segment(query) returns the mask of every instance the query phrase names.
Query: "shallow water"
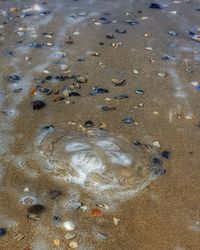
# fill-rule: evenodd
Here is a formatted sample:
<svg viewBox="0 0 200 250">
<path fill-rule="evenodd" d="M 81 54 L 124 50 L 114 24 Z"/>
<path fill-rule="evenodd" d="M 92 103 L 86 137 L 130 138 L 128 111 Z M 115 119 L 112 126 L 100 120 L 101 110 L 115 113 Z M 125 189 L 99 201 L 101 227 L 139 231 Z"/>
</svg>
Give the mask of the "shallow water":
<svg viewBox="0 0 200 250">
<path fill-rule="evenodd" d="M 192 38 L 200 31 L 199 16 L 199 0 L 157 1 L 161 5 L 161 9 L 150 9 L 150 0 L 130 1 L 93 0 L 83 1 L 18 1 L 0 1 L 0 41 L 1 45 L 0 58 L 0 159 L 0 229 L 6 229 L 6 236 L 0 235 L 0 249 L 72 249 L 71 242 L 75 241 L 81 249 L 199 249 L 199 186 L 200 182 L 199 161 L 199 71 L 200 43 Z M 74 223 L 73 237 L 68 234 L 66 227 L 70 223 Z M 88 120 L 93 122 L 90 128 L 84 125 Z"/>
</svg>

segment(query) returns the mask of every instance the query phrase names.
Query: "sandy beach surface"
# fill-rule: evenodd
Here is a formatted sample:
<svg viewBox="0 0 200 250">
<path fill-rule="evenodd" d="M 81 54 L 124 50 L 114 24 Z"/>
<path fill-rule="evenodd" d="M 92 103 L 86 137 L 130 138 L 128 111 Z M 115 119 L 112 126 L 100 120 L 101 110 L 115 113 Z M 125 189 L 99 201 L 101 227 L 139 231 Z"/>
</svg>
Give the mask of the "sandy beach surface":
<svg viewBox="0 0 200 250">
<path fill-rule="evenodd" d="M 53 249 L 110 250 L 198 250 L 200 246 L 200 120 L 199 112 L 200 82 L 200 2 L 196 0 L 161 1 L 137 0 L 59 0 L 38 1 L 28 0 L 5 1 L 0 0 L 0 179 L 0 250 L 49 250 Z"/>
</svg>

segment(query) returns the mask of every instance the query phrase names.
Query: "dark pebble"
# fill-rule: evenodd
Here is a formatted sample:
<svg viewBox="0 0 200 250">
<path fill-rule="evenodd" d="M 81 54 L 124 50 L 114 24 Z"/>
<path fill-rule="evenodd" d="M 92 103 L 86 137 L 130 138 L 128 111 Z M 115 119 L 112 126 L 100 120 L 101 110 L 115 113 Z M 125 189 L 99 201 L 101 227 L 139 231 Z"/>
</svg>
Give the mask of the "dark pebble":
<svg viewBox="0 0 200 250">
<path fill-rule="evenodd" d="M 61 218 L 58 216 L 53 216 L 53 223 L 56 224 L 60 223 L 61 222 Z"/>
<path fill-rule="evenodd" d="M 33 110 L 38 110 L 44 108 L 46 105 L 43 101 L 39 100 L 35 100 L 37 101 L 33 101 L 32 105 L 33 103 Z"/>
<path fill-rule="evenodd" d="M 31 206 L 27 208 L 27 211 L 28 213 L 37 215 L 43 213 L 46 209 L 44 205 L 38 204 L 34 204 L 36 205 L 31 205 Z"/>
<path fill-rule="evenodd" d="M 13 51 L 9 50 L 4 50 L 3 53 L 5 56 L 13 56 Z"/>
<path fill-rule="evenodd" d="M 99 42 L 99 45 L 104 45 L 104 43 L 103 42 Z"/>
<path fill-rule="evenodd" d="M 64 81 L 65 79 L 65 77 L 63 76 L 56 76 L 55 79 L 60 81 Z"/>
<path fill-rule="evenodd" d="M 80 57 L 76 60 L 79 62 L 84 62 L 85 60 L 85 58 L 81 57 Z"/>
<path fill-rule="evenodd" d="M 12 75 L 8 76 L 8 81 L 11 82 L 15 82 L 20 80 L 20 77 L 17 75 Z"/>
<path fill-rule="evenodd" d="M 158 169 L 156 169 L 154 173 L 159 176 L 160 176 L 166 173 L 166 169 L 160 168 Z"/>
<path fill-rule="evenodd" d="M 117 28 L 119 29 L 115 29 L 116 32 L 122 34 L 126 33 L 126 31 L 127 30 L 123 29 Z"/>
<path fill-rule="evenodd" d="M 57 190 L 53 190 L 49 192 L 50 197 L 53 199 L 54 199 L 61 195 L 62 193 L 62 191 Z"/>
<path fill-rule="evenodd" d="M 140 95 L 144 94 L 144 90 L 139 88 L 137 89 L 135 89 L 135 93 L 138 95 Z"/>
<path fill-rule="evenodd" d="M 162 164 L 161 160 L 157 157 L 155 157 L 152 159 L 152 163 L 155 165 L 161 165 Z"/>
<path fill-rule="evenodd" d="M 50 76 L 46 76 L 45 80 L 52 80 L 52 76 L 48 75 Z"/>
<path fill-rule="evenodd" d="M 192 36 L 196 35 L 197 33 L 198 32 L 190 31 L 187 33 Z"/>
<path fill-rule="evenodd" d="M 107 19 L 108 18 L 103 17 L 100 17 L 99 20 L 102 24 L 108 24 L 112 22 Z"/>
<path fill-rule="evenodd" d="M 114 39 L 115 37 L 113 33 L 110 33 L 106 35 L 106 38 L 110 39 Z"/>
<path fill-rule="evenodd" d="M 124 117 L 123 119 L 122 117 L 122 122 L 126 124 L 130 124 L 134 122 L 134 119 L 131 117 Z"/>
<path fill-rule="evenodd" d="M 69 93 L 69 97 L 74 96 L 79 96 L 81 95 L 77 92 L 73 91 Z"/>
<path fill-rule="evenodd" d="M 85 121 L 84 126 L 85 128 L 94 127 L 94 123 L 90 120 L 86 120 L 88 121 Z"/>
<path fill-rule="evenodd" d="M 161 154 L 162 157 L 168 159 L 170 158 L 171 154 L 170 152 L 165 150 L 166 151 L 162 151 Z"/>
<path fill-rule="evenodd" d="M 106 88 L 98 87 L 93 87 L 91 92 L 90 95 L 94 96 L 98 94 L 102 94 L 109 93 L 109 92 Z"/>
<path fill-rule="evenodd" d="M 126 99 L 130 96 L 127 94 L 120 94 L 122 95 L 115 96 L 114 99 Z"/>
<path fill-rule="evenodd" d="M 37 43 L 32 43 L 28 45 L 30 46 L 28 47 L 35 48 L 42 48 L 43 44 Z"/>
<path fill-rule="evenodd" d="M 0 237 L 2 237 L 6 235 L 6 233 L 7 233 L 5 228 L 0 228 Z"/>
<path fill-rule="evenodd" d="M 151 6 L 150 4 L 149 8 L 154 9 L 162 9 L 161 5 L 160 5 L 156 3 L 151 3 Z"/>
</svg>

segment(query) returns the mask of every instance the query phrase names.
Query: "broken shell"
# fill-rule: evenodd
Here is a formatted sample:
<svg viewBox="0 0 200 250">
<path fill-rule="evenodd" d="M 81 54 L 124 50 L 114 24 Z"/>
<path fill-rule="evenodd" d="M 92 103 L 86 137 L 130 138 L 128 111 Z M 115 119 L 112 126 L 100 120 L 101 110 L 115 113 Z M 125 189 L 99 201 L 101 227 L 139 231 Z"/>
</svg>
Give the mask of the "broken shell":
<svg viewBox="0 0 200 250">
<path fill-rule="evenodd" d="M 108 205 L 105 203 L 100 203 L 102 204 L 97 204 L 98 207 L 108 210 L 109 209 L 109 205 Z"/>
<path fill-rule="evenodd" d="M 159 141 L 155 141 L 152 143 L 154 145 L 152 146 L 159 147 L 160 149 L 160 145 Z"/>
<path fill-rule="evenodd" d="M 116 217 L 113 217 L 114 226 L 115 225 L 117 225 L 120 221 L 120 219 Z"/>
<path fill-rule="evenodd" d="M 115 86 L 121 86 L 126 84 L 126 80 L 124 79 L 125 80 L 112 79 L 112 84 Z"/>
</svg>

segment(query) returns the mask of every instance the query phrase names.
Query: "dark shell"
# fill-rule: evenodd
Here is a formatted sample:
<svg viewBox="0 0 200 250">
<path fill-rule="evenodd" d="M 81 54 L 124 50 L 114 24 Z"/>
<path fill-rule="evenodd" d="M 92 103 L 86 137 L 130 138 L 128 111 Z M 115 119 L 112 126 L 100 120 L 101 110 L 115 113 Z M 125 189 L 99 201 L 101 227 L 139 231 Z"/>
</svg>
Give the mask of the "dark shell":
<svg viewBox="0 0 200 250">
<path fill-rule="evenodd" d="M 122 118 L 122 122 L 126 124 L 130 124 L 134 122 L 134 119 L 133 118 L 128 116 L 129 117 L 126 117 Z"/>
<path fill-rule="evenodd" d="M 98 94 L 102 94 L 109 93 L 109 92 L 106 88 L 98 87 L 93 87 L 91 92 L 90 95 L 94 96 Z"/>
<path fill-rule="evenodd" d="M 38 110 L 43 108 L 47 105 L 41 100 L 35 100 L 37 101 L 33 101 L 32 106 L 33 104 L 33 110 Z"/>
<path fill-rule="evenodd" d="M 15 82 L 20 80 L 20 77 L 17 75 L 9 75 L 8 77 L 8 81 L 11 82 Z"/>
<path fill-rule="evenodd" d="M 94 123 L 90 120 L 86 120 L 88 121 L 85 121 L 84 126 L 85 128 L 94 127 Z"/>
<path fill-rule="evenodd" d="M 161 5 L 160 5 L 156 3 L 151 3 L 151 6 L 150 4 L 149 8 L 154 9 L 162 9 Z"/>
</svg>

